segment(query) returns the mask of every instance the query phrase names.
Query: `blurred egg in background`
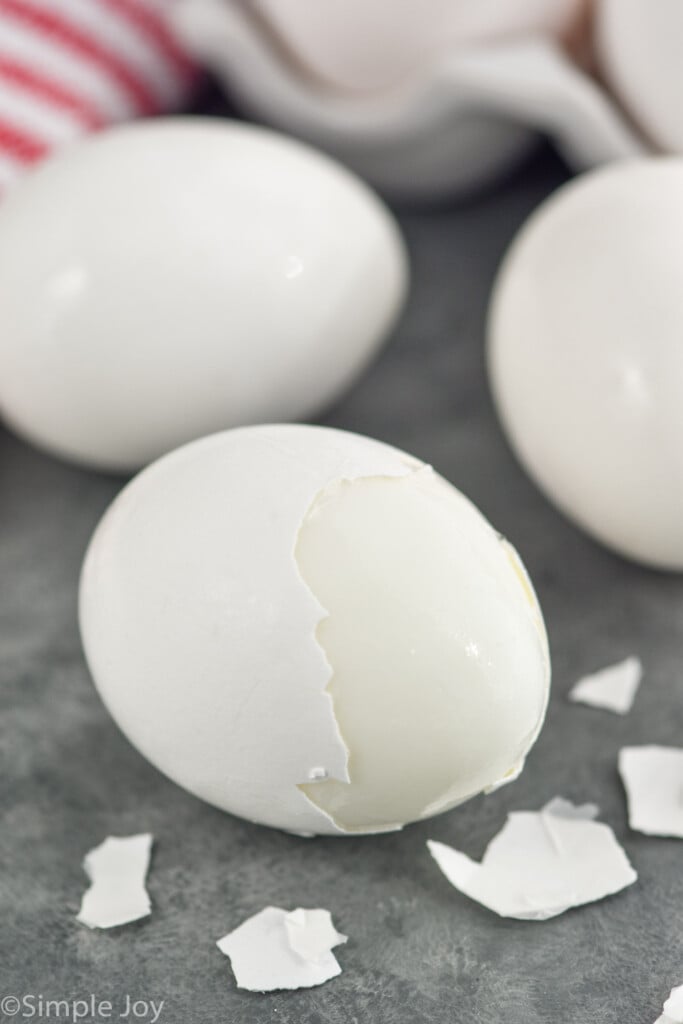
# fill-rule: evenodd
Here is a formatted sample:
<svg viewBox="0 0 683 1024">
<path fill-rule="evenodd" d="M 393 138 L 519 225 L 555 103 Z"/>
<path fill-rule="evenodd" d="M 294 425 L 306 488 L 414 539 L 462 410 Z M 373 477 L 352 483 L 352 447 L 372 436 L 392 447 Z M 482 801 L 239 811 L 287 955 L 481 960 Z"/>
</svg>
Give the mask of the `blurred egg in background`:
<svg viewBox="0 0 683 1024">
<path fill-rule="evenodd" d="M 605 545 L 632 559 L 662 569 L 683 570 L 683 181 L 683 159 L 670 156 L 619 163 L 574 180 L 546 200 L 523 227 L 503 263 L 494 291 L 489 326 L 489 368 L 494 397 L 504 427 L 520 460 L 547 495 L 571 518 Z"/>
<path fill-rule="evenodd" d="M 295 142 L 262 129 L 230 121 L 195 118 L 161 120 L 119 128 L 77 143 L 27 176 L 0 205 L 0 412 L 16 432 L 59 455 L 108 470 L 132 470 L 182 443 L 231 425 L 308 417 L 336 398 L 366 365 L 392 326 L 404 300 L 408 265 L 399 231 L 389 212 L 363 183 L 327 158 Z"/>
</svg>

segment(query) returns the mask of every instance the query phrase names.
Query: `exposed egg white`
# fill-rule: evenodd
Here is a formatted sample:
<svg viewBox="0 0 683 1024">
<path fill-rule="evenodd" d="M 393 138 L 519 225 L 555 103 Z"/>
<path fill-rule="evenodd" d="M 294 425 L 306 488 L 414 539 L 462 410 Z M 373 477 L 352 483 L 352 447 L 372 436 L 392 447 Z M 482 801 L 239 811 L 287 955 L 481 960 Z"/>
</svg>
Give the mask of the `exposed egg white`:
<svg viewBox="0 0 683 1024">
<path fill-rule="evenodd" d="M 601 66 L 610 86 L 647 137 L 661 150 L 683 154 L 683 66 L 681 62 L 681 48 L 683 44 L 683 4 L 677 0 L 599 0 L 597 7 L 597 47 Z"/>
<path fill-rule="evenodd" d="M 407 276 L 404 249 L 394 220 L 366 186 L 331 160 L 302 145 L 262 129 L 218 119 L 187 118 L 118 128 L 73 146 L 28 176 L 0 206 L 0 409 L 7 422 L 22 435 L 63 456 L 107 469 L 134 469 L 186 441 L 236 424 L 305 417 L 337 396 L 363 368 L 391 328 L 404 296 Z"/>
<path fill-rule="evenodd" d="M 407 77 L 418 72 L 424 63 L 455 48 L 539 34 L 554 36 L 566 35 L 577 21 L 583 5 L 582 0 L 516 0 L 504 4 L 497 0 L 404 0 L 398 4 L 393 0 L 347 0 L 342 4 L 332 0 L 256 0 L 255 6 L 281 38 L 294 59 L 311 74 L 337 88 L 356 91 L 371 91 L 394 87 Z"/>
<path fill-rule="evenodd" d="M 377 832 L 441 811 L 516 775 L 541 726 L 549 693 L 548 644 L 539 607 L 517 555 L 463 495 L 421 462 L 371 439 L 328 429 L 289 425 L 245 428 L 212 436 L 175 451 L 141 473 L 114 502 L 95 533 L 83 569 L 80 599 L 81 634 L 93 677 L 106 706 L 134 745 L 170 778 L 211 803 L 253 821 L 301 833 Z"/>
<path fill-rule="evenodd" d="M 494 291 L 490 318 L 489 363 L 492 388 L 500 417 L 520 460 L 552 500 L 589 533 L 626 556 L 664 569 L 683 569 L 683 292 L 683 160 L 671 157 L 624 162 L 584 176 L 561 189 L 539 208 L 520 232 L 504 263 Z"/>
</svg>

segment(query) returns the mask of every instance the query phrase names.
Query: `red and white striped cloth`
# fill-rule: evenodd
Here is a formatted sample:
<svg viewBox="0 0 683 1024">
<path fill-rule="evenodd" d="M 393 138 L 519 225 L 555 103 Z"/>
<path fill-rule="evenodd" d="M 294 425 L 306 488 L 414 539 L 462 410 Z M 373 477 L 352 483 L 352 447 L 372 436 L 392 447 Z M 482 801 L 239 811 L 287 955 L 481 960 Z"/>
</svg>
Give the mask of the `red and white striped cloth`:
<svg viewBox="0 0 683 1024">
<path fill-rule="evenodd" d="M 172 0 L 0 0 L 0 195 L 26 166 L 46 156 L 53 148 L 84 133 L 139 116 L 149 116 L 181 107 L 187 100 L 197 75 L 194 67 L 169 28 L 164 14 Z"/>
</svg>

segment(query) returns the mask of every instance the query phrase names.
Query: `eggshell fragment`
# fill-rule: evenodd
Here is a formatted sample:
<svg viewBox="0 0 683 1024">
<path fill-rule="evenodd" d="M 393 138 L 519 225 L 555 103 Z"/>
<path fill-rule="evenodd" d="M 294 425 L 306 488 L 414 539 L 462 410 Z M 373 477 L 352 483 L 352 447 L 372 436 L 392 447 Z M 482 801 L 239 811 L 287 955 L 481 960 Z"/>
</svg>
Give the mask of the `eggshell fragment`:
<svg viewBox="0 0 683 1024">
<path fill-rule="evenodd" d="M 569 699 L 574 702 L 582 703 L 594 707 L 609 710 L 618 714 L 626 714 L 631 710 L 642 676 L 642 665 L 638 657 L 632 656 L 623 661 L 606 667 L 580 679 L 569 692 Z"/>
<path fill-rule="evenodd" d="M 439 842 L 428 841 L 429 851 L 451 884 L 466 895 L 501 916 L 525 920 L 543 921 L 563 913 L 570 909 L 611 895 L 634 883 L 637 876 L 609 826 L 594 820 L 599 810 L 593 805 L 576 806 L 560 798 L 555 798 L 538 812 L 512 812 L 504 827 L 489 844 L 481 863 L 474 862 L 463 853 Z"/>
<path fill-rule="evenodd" d="M 672 989 L 669 996 L 663 1007 L 663 1014 L 659 1016 L 654 1024 L 683 1024 L 683 984 Z"/>
<path fill-rule="evenodd" d="M 337 932 L 333 925 L 329 911 L 321 909 L 311 910 L 298 908 L 286 915 L 284 922 L 288 943 L 293 952 L 308 962 L 319 963 L 325 959 L 332 948 L 347 941 L 347 937 Z"/>
<path fill-rule="evenodd" d="M 619 771 L 627 796 L 630 828 L 649 835 L 683 838 L 683 749 L 656 745 L 624 747 L 619 751 Z"/>
<path fill-rule="evenodd" d="M 683 153 L 683 67 L 681 63 L 681 48 L 683 44 L 683 4 L 678 0 L 598 0 L 596 12 L 597 46 L 601 66 L 609 84 L 646 136 L 661 150 L 674 153 Z"/>
<path fill-rule="evenodd" d="M 518 457 L 542 489 L 568 515 L 600 541 L 631 558 L 664 569 L 683 570 L 683 346 L 683 159 L 650 158 L 624 162 L 587 174 L 559 190 L 535 212 L 514 241 L 496 281 L 490 312 L 488 362 L 494 399 L 505 430 Z"/>
<path fill-rule="evenodd" d="M 91 928 L 105 928 L 117 927 L 147 917 L 151 912 L 151 903 L 145 887 L 145 880 L 149 866 L 153 837 L 148 833 L 124 837 L 108 837 L 97 847 L 89 851 L 84 860 L 84 869 L 92 883 L 83 896 L 77 920 Z"/>
<path fill-rule="evenodd" d="M 404 297 L 407 273 L 403 246 L 394 220 L 366 186 L 331 160 L 293 141 L 258 128 L 221 119 L 172 118 L 108 131 L 69 148 L 23 180 L 0 207 L 0 411 L 18 432 L 54 453 L 106 469 L 130 471 L 186 441 L 232 425 L 305 416 L 336 398 L 363 369 L 392 326 Z"/>
<path fill-rule="evenodd" d="M 289 912 L 277 907 L 266 907 L 217 942 L 218 948 L 229 958 L 239 988 L 257 992 L 264 992 L 315 987 L 339 975 L 342 969 L 331 950 L 347 941 L 347 937 L 337 932 L 333 925 L 329 911 L 321 909 L 308 910 L 301 908 Z"/>
<path fill-rule="evenodd" d="M 548 696 L 549 666 L 546 634 L 533 590 L 517 556 L 462 495 L 418 460 L 370 439 L 320 427 L 274 426 L 239 429 L 207 438 L 172 453 L 143 472 L 118 496 L 95 533 L 83 568 L 80 603 L 81 631 L 93 678 L 107 706 L 129 739 L 161 770 L 199 797 L 250 820 L 305 834 L 386 831 L 439 811 L 515 775 L 541 726 Z"/>
</svg>

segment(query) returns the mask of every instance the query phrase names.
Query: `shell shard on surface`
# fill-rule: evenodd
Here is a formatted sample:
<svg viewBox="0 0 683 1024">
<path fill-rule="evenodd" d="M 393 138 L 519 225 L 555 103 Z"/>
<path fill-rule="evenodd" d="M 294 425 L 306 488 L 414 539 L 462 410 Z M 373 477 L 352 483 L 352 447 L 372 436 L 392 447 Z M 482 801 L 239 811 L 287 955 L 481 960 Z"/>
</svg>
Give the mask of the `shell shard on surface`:
<svg viewBox="0 0 683 1024">
<path fill-rule="evenodd" d="M 218 941 L 216 946 L 228 957 L 239 988 L 260 992 L 306 988 L 320 985 L 341 973 L 341 967 L 331 951 L 334 947 L 347 941 L 347 937 L 335 931 L 329 911 L 322 909 L 311 910 L 300 908 L 290 912 L 273 906 L 265 908 Z"/>
<path fill-rule="evenodd" d="M 643 669 L 639 658 L 633 656 L 602 669 L 580 679 L 569 692 L 569 700 L 625 715 L 631 710 L 642 676 Z"/>
<path fill-rule="evenodd" d="M 77 920 L 91 928 L 110 928 L 120 926 L 148 916 L 151 912 L 151 903 L 145 887 L 145 881 L 150 861 L 153 835 L 147 833 L 126 837 L 108 837 L 97 847 L 88 852 L 84 860 L 84 869 L 91 881 L 89 889 L 84 893 Z"/>
<path fill-rule="evenodd" d="M 672 989 L 669 996 L 663 1007 L 663 1013 L 656 1019 L 655 1024 L 683 1024 L 683 984 Z"/>
<path fill-rule="evenodd" d="M 673 989 L 663 1007 L 664 1013 L 664 1017 L 674 1024 L 683 1024 L 683 984 Z"/>
<path fill-rule="evenodd" d="M 594 820 L 598 809 L 592 804 L 575 807 L 569 802 L 557 797 L 538 812 L 512 812 L 502 829 L 489 844 L 480 864 L 463 853 L 439 842 L 428 841 L 429 851 L 451 884 L 465 895 L 503 917 L 541 921 L 559 915 L 572 908 L 604 898 L 634 883 L 637 876 L 609 826 Z"/>
<path fill-rule="evenodd" d="M 624 747 L 619 752 L 619 772 L 627 795 L 629 824 L 632 829 L 649 835 L 666 837 L 683 838 L 683 749 L 656 745 Z"/>
<path fill-rule="evenodd" d="M 306 961 L 318 963 L 325 959 L 332 948 L 347 941 L 347 937 L 337 932 L 332 923 L 330 912 L 323 909 L 307 910 L 300 907 L 288 914 L 284 921 L 290 948 Z"/>
</svg>

